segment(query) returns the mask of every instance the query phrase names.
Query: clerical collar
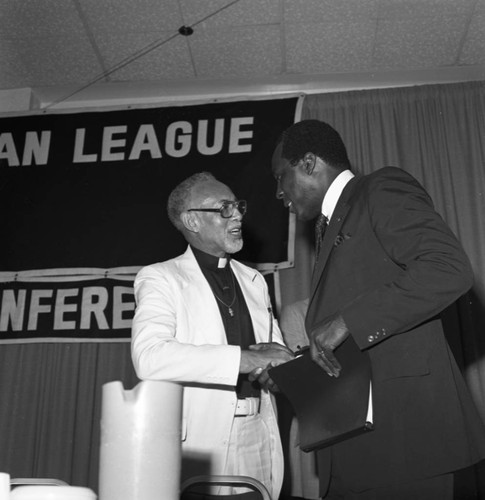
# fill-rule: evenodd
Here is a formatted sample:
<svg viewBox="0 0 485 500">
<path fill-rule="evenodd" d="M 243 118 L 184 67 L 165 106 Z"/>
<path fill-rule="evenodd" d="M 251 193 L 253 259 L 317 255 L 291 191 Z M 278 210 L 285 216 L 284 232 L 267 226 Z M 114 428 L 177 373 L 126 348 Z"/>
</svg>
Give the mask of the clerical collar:
<svg viewBox="0 0 485 500">
<path fill-rule="evenodd" d="M 349 170 L 344 170 L 336 177 L 332 183 L 327 191 L 323 200 L 322 207 L 322 213 L 330 220 L 339 198 L 343 190 L 346 185 L 355 175 Z"/>
<path fill-rule="evenodd" d="M 222 258 L 214 256 L 192 246 L 191 248 L 197 261 L 201 267 L 211 270 L 221 269 L 225 268 L 227 264 L 230 260 L 230 254 L 226 257 Z"/>
</svg>

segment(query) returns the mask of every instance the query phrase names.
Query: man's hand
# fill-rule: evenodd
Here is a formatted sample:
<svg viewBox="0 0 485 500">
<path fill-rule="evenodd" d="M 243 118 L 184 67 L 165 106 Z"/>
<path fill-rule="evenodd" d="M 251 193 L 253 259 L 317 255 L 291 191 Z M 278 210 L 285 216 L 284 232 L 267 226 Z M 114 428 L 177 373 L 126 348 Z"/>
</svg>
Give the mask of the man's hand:
<svg viewBox="0 0 485 500">
<path fill-rule="evenodd" d="M 240 373 L 249 373 L 249 380 L 253 381 L 257 380 L 263 388 L 274 391 L 278 389 L 269 376 L 268 369 L 272 367 L 286 362 L 294 358 L 293 352 L 285 346 L 277 343 L 272 343 L 262 343 L 250 346 L 248 350 L 241 351 L 241 356 Z"/>
<path fill-rule="evenodd" d="M 263 343 L 251 345 L 248 350 L 242 350 L 241 353 L 240 373 L 250 373 L 259 368 L 264 369 L 269 365 L 276 366 L 294 358 L 293 352 L 285 346 L 277 343 L 271 342 L 273 343 Z"/>
<path fill-rule="evenodd" d="M 269 370 L 272 366 L 271 362 L 266 369 L 261 369 L 263 368 L 258 368 L 254 370 L 250 373 L 248 377 L 250 381 L 256 381 L 260 384 L 261 388 L 274 392 L 278 392 L 279 391 L 278 387 L 275 383 L 271 378 L 269 374 Z"/>
<path fill-rule="evenodd" d="M 341 366 L 333 352 L 349 335 L 349 331 L 342 317 L 336 314 L 317 326 L 309 333 L 310 343 L 310 351 L 312 360 L 316 363 L 330 376 L 338 377 L 341 370 Z"/>
<path fill-rule="evenodd" d="M 262 343 L 254 344 L 249 346 L 249 349 L 253 351 L 278 350 L 283 352 L 292 357 L 290 358 L 294 358 L 294 353 L 286 346 L 282 344 L 275 342 L 268 342 L 266 343 Z"/>
</svg>

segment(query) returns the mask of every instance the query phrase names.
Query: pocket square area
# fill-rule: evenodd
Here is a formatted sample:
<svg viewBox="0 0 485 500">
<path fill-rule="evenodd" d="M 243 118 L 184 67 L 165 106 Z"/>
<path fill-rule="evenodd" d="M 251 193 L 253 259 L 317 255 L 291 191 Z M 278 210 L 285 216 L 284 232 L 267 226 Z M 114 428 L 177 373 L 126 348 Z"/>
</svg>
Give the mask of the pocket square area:
<svg viewBox="0 0 485 500">
<path fill-rule="evenodd" d="M 338 246 L 339 245 L 344 241 L 351 238 L 351 234 L 349 233 L 344 233 L 346 234 L 340 233 L 339 233 L 335 239 L 334 244 L 334 246 Z"/>
</svg>

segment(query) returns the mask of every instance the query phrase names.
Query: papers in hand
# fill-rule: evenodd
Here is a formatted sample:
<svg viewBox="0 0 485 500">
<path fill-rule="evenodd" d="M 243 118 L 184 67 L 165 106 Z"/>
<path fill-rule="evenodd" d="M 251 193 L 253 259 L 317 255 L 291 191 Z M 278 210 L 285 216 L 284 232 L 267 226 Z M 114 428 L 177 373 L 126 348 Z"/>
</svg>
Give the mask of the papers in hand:
<svg viewBox="0 0 485 500">
<path fill-rule="evenodd" d="M 269 374 L 280 390 L 290 401 L 298 421 L 300 434 L 300 448 L 304 451 L 310 451 L 322 448 L 356 436 L 373 429 L 373 415 L 370 361 L 367 353 L 360 350 L 351 337 L 350 337 L 334 352 L 342 367 L 339 377 L 331 377 L 312 360 L 308 349 L 304 350 L 294 359 L 286 363 L 270 369 Z"/>
</svg>

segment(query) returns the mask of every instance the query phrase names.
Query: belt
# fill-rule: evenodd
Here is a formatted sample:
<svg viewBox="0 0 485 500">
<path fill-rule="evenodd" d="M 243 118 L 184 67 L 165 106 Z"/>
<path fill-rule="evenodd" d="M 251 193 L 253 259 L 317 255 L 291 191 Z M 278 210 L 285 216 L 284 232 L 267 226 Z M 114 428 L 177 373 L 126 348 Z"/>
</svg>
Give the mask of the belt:
<svg viewBox="0 0 485 500">
<path fill-rule="evenodd" d="M 238 399 L 236 407 L 235 416 L 248 416 L 255 415 L 259 413 L 260 402 L 260 398 L 254 397 L 251 397 L 243 399 Z"/>
</svg>

